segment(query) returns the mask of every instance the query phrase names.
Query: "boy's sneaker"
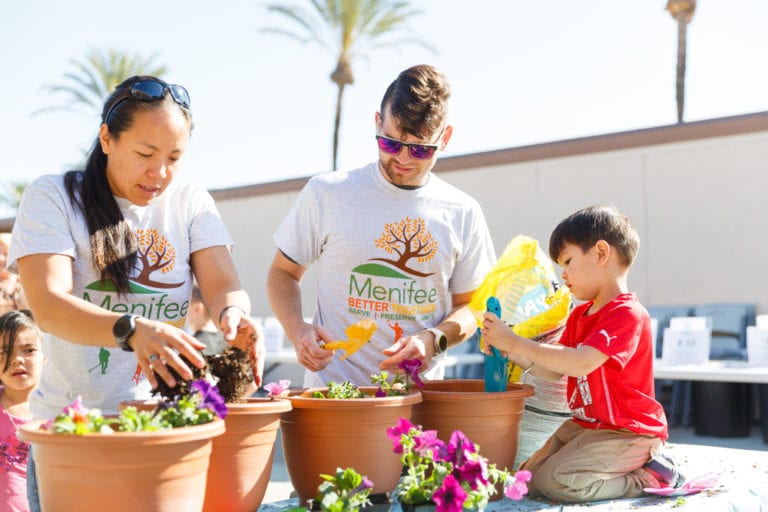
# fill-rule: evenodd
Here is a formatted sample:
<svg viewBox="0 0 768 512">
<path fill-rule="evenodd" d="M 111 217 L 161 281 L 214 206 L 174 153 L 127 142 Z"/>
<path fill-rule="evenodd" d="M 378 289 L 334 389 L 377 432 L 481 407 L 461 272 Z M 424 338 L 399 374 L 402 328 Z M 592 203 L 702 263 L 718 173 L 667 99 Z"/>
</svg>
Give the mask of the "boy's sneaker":
<svg viewBox="0 0 768 512">
<path fill-rule="evenodd" d="M 653 475 L 663 485 L 674 488 L 680 488 L 685 482 L 685 478 L 678 470 L 672 459 L 660 453 L 656 455 L 642 467 Z"/>
</svg>

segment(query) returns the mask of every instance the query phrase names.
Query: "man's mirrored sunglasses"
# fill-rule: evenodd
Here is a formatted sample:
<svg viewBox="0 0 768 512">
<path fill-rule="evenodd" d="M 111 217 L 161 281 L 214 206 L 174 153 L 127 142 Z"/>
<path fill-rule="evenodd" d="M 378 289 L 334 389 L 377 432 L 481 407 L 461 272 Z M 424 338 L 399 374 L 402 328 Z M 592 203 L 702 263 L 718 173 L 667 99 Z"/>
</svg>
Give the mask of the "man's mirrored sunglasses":
<svg viewBox="0 0 768 512">
<path fill-rule="evenodd" d="M 424 144 L 408 143 L 386 137 L 380 135 L 376 135 L 376 139 L 378 143 L 379 149 L 386 153 L 396 155 L 400 153 L 403 147 L 407 147 L 410 156 L 415 159 L 431 159 L 439 147 L 439 144 Z"/>
</svg>

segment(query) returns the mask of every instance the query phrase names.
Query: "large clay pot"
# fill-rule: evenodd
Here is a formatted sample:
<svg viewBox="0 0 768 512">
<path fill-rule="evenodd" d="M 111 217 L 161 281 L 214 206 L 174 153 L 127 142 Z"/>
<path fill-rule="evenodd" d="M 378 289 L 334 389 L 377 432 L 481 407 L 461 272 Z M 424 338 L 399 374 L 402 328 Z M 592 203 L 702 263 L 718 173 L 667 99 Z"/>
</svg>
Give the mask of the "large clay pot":
<svg viewBox="0 0 768 512">
<path fill-rule="evenodd" d="M 112 435 L 94 434 L 81 436 L 56 434 L 40 429 L 41 421 L 31 422 L 20 426 L 19 438 L 32 444 L 42 510 L 48 512 L 133 511 L 177 512 L 182 511 L 201 511 L 203 506 L 207 473 L 213 438 L 224 433 L 224 421 L 217 419 L 207 424 L 150 432 L 116 432 Z"/>
<path fill-rule="evenodd" d="M 224 421 L 226 429 L 225 434 L 214 439 L 210 461 L 204 507 L 204 512 L 255 512 L 259 507 L 264 497 L 271 474 L 275 443 L 281 414 L 291 410 L 291 402 L 285 399 L 273 398 L 249 398 L 245 403 L 227 404 L 227 414 Z"/>
<path fill-rule="evenodd" d="M 327 388 L 312 388 L 305 390 L 295 390 L 286 397 L 291 401 L 292 409 L 281 416 L 281 429 L 285 461 L 291 482 L 303 506 L 316 496 L 318 487 L 322 482 L 320 474 L 335 474 L 337 468 L 352 468 L 372 481 L 374 485 L 372 493 L 392 493 L 399 480 L 402 470 L 402 465 L 399 455 L 393 452 L 392 444 L 386 433 L 387 428 L 394 427 L 400 417 L 411 418 L 413 406 L 421 401 L 421 395 L 417 390 L 403 396 L 351 399 L 311 398 L 314 391 L 327 392 Z M 360 388 L 369 393 L 376 388 Z"/>
<path fill-rule="evenodd" d="M 513 470 L 517 449 L 520 424 L 526 398 L 534 395 L 534 388 L 528 384 L 508 383 L 506 391 L 496 392 L 484 392 L 484 380 L 468 379 L 448 379 L 425 382 L 425 387 L 421 389 L 422 402 L 414 407 L 413 423 L 422 426 L 424 430 L 437 430 L 439 439 L 447 441 L 453 431 L 460 430 L 472 441 L 479 446 L 480 453 L 499 468 Z M 498 494 L 493 499 L 501 498 Z"/>
</svg>

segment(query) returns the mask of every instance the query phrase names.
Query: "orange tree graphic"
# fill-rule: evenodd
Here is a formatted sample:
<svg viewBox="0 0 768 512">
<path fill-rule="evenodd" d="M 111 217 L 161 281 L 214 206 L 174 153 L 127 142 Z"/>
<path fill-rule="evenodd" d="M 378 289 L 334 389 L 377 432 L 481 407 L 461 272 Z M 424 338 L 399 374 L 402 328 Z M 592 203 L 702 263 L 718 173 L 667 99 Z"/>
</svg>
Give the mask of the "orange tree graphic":
<svg viewBox="0 0 768 512">
<path fill-rule="evenodd" d="M 151 277 L 152 274 L 158 271 L 164 274 L 168 272 L 174 268 L 176 260 L 176 255 L 174 247 L 170 244 L 164 236 L 160 235 L 157 229 L 137 229 L 136 233 L 139 247 L 138 252 L 138 261 L 140 262 L 141 270 L 139 274 L 134 280 L 138 283 L 150 286 L 156 288 L 173 288 L 181 286 L 184 283 L 167 283 L 155 281 Z"/>
<path fill-rule="evenodd" d="M 426 277 L 434 273 L 423 273 L 408 267 L 407 262 L 415 258 L 417 262 L 425 262 L 434 258 L 438 245 L 432 236 L 431 232 L 426 229 L 425 221 L 421 218 L 415 219 L 406 218 L 400 221 L 386 224 L 382 236 L 374 241 L 376 247 L 384 250 L 389 254 L 397 255 L 397 259 L 377 258 L 372 258 L 372 260 L 388 262 L 407 273 L 421 277 Z"/>
</svg>

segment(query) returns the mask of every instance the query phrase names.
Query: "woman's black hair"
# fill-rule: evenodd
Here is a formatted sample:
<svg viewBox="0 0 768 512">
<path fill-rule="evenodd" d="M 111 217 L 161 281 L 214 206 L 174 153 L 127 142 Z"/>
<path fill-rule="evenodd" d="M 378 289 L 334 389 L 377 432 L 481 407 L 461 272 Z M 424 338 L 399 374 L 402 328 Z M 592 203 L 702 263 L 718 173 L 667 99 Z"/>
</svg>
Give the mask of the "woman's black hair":
<svg viewBox="0 0 768 512">
<path fill-rule="evenodd" d="M 75 208 L 79 209 L 85 219 L 89 231 L 92 262 L 101 274 L 101 279 L 111 281 L 119 295 L 125 295 L 130 292 L 130 277 L 137 263 L 138 243 L 134 234 L 126 222 L 109 185 L 106 174 L 107 156 L 102 149 L 98 135 L 94 142 L 84 170 L 69 171 L 65 174 L 64 181 L 69 198 Z M 125 96 L 125 89 L 139 80 L 158 80 L 150 76 L 133 76 L 122 82 L 104 103 L 101 116 L 102 123 L 106 123 L 110 133 L 116 137 L 129 128 L 133 123 L 136 112 L 160 108 L 166 103 L 175 104 L 167 91 L 163 100 L 153 101 L 133 101 Z M 190 122 L 191 128 L 191 117 L 189 111 L 179 107 Z M 121 102 L 111 113 L 107 121 L 106 116 L 116 102 Z"/>
<path fill-rule="evenodd" d="M 31 311 L 25 309 L 23 310 L 12 310 L 0 316 L 0 336 L 2 339 L 2 349 L 1 353 L 5 356 L 5 363 L 0 373 L 7 371 L 10 365 L 16 339 L 20 332 L 29 329 L 36 331 L 42 337 L 42 333 L 35 322 Z"/>
</svg>

